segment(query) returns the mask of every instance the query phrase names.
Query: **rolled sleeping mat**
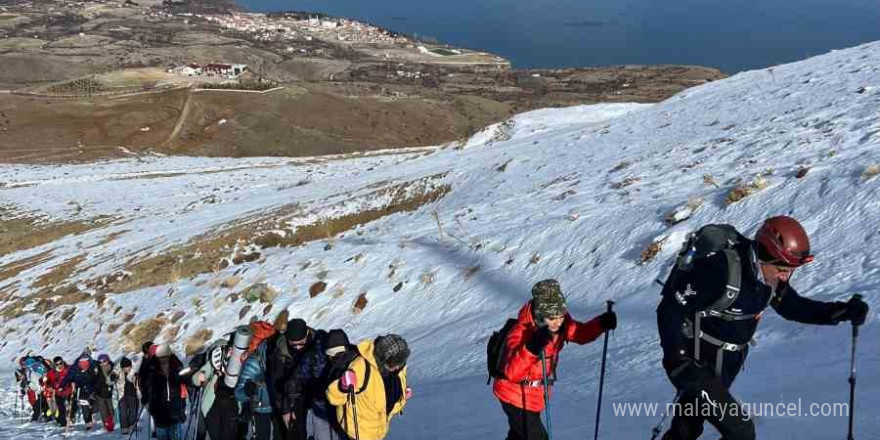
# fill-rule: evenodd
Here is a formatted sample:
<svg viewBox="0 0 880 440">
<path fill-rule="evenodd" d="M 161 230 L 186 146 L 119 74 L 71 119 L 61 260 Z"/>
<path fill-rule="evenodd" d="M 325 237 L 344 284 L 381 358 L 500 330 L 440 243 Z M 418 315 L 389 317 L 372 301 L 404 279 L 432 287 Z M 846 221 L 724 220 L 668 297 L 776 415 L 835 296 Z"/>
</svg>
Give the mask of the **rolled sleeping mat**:
<svg viewBox="0 0 880 440">
<path fill-rule="evenodd" d="M 233 345 L 227 360 L 226 371 L 224 382 L 228 387 L 233 388 L 237 385 L 238 380 L 243 364 L 243 355 L 246 353 L 252 338 L 252 333 L 249 326 L 245 325 L 237 327 L 233 339 Z"/>
</svg>

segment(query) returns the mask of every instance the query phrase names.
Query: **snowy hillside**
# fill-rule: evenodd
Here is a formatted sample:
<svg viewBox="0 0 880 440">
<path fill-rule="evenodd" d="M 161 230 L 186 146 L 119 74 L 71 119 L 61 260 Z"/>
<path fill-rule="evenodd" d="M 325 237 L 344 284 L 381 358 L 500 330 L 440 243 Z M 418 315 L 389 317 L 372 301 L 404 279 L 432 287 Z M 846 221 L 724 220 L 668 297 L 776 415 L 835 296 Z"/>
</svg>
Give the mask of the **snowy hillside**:
<svg viewBox="0 0 880 440">
<path fill-rule="evenodd" d="M 667 402 L 674 394 L 661 369 L 654 310 L 660 296 L 654 279 L 665 271 L 684 234 L 707 222 L 727 222 L 751 235 L 764 216 L 789 213 L 802 221 L 812 237 L 817 262 L 796 272 L 792 283 L 806 296 L 828 301 L 863 293 L 876 312 L 880 287 L 880 43 L 873 43 L 786 65 L 747 73 L 691 89 L 657 105 L 602 105 L 535 111 L 491 127 L 464 143 L 352 157 L 309 159 L 217 159 L 153 157 L 86 165 L 50 166 L 0 166 L 0 207 L 7 230 L 18 229 L 29 249 L 0 241 L 10 252 L 0 257 L 1 371 L 26 349 L 72 358 L 87 344 L 119 354 L 140 335 L 156 333 L 179 348 L 218 336 L 253 317 L 272 319 L 283 307 L 318 328 L 344 327 L 355 340 L 393 331 L 404 335 L 414 348 L 409 371 L 415 394 L 405 414 L 394 422 L 390 438 L 401 440 L 504 438 L 507 423 L 484 378 L 485 338 L 528 299 L 530 286 L 539 279 L 559 278 L 575 317 L 584 320 L 602 312 L 606 299 L 616 300 L 621 326 L 611 335 L 601 434 L 605 439 L 646 439 L 659 417 L 613 416 L 612 403 Z M 744 372 L 732 389 L 745 402 L 846 403 L 850 326 L 809 327 L 787 322 L 771 312 L 765 316 Z M 551 400 L 555 440 L 592 436 L 602 341 L 584 347 L 569 345 L 562 354 L 557 391 Z M 857 437 L 866 439 L 880 431 L 880 327 L 872 315 L 860 338 Z M 763 417 L 756 423 L 760 438 L 828 439 L 845 437 L 846 417 Z M 749 195 L 729 204 L 733 189 Z M 660 243 L 656 257 L 643 251 Z M 5 425 L 0 436 L 17 435 Z M 669 214 L 683 221 L 670 226 Z"/>
</svg>

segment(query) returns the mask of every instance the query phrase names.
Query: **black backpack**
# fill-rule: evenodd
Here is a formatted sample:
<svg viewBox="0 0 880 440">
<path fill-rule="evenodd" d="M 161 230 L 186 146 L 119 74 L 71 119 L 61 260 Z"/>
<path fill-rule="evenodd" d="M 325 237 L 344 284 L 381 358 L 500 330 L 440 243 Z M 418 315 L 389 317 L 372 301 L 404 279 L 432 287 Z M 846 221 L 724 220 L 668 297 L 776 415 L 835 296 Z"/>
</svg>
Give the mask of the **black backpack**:
<svg viewBox="0 0 880 440">
<path fill-rule="evenodd" d="M 345 371 L 349 369 L 351 363 L 356 359 L 361 356 L 356 346 L 351 346 L 342 354 L 337 358 L 332 361 L 327 378 L 327 383 L 331 383 L 341 378 Z M 369 362 L 365 361 L 365 371 L 363 381 L 355 392 L 355 394 L 360 394 L 365 390 L 369 382 L 371 371 L 371 366 Z"/>
<path fill-rule="evenodd" d="M 503 378 L 503 364 L 506 352 L 506 341 L 510 332 L 519 321 L 515 319 L 508 319 L 502 328 L 494 332 L 490 337 L 487 344 L 487 367 L 488 373 L 487 386 L 493 378 Z"/>
<path fill-rule="evenodd" d="M 696 261 L 710 256 L 722 251 L 727 259 L 728 275 L 725 294 L 705 311 L 709 314 L 718 315 L 734 303 L 740 291 L 742 274 L 740 257 L 735 249 L 737 245 L 749 241 L 732 226 L 727 224 L 709 224 L 688 235 L 686 242 L 678 254 L 665 283 L 659 280 L 655 280 L 663 287 L 661 296 L 666 296 L 671 294 L 680 295 L 678 291 L 681 278 L 690 273 Z"/>
</svg>

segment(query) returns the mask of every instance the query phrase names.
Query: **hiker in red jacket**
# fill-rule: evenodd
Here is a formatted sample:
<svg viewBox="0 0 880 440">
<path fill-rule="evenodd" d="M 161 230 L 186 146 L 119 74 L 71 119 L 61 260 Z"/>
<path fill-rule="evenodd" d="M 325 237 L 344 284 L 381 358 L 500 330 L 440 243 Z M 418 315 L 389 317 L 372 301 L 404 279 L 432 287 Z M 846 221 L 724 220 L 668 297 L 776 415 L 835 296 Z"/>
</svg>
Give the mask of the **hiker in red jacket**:
<svg viewBox="0 0 880 440">
<path fill-rule="evenodd" d="M 69 383 L 64 388 L 61 385 L 69 370 L 69 366 L 65 362 L 60 356 L 56 356 L 53 360 L 53 369 L 47 373 L 48 385 L 53 390 L 58 412 L 56 419 L 61 427 L 65 427 L 68 422 L 68 414 L 70 406 L 70 400 L 73 393 L 73 385 Z"/>
<path fill-rule="evenodd" d="M 565 298 L 561 291 L 558 281 L 550 279 L 537 282 L 532 289 L 533 299 L 523 306 L 519 313 L 518 322 L 510 331 L 507 338 L 502 370 L 504 377 L 496 378 L 493 390 L 507 416 L 509 424 L 508 440 L 547 440 L 547 434 L 539 413 L 545 408 L 545 388 L 544 375 L 546 371 L 548 391 L 552 389 L 559 352 L 567 341 L 583 345 L 595 340 L 605 331 L 616 328 L 617 320 L 615 312 L 607 312 L 585 323 L 578 322 L 567 313 Z"/>
</svg>

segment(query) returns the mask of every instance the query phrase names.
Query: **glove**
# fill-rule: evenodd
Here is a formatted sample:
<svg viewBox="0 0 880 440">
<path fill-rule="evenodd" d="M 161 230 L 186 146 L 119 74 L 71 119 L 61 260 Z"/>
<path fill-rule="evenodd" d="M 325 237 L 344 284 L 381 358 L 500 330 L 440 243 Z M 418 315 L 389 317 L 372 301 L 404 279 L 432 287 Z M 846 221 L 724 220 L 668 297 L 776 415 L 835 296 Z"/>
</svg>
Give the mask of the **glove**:
<svg viewBox="0 0 880 440">
<path fill-rule="evenodd" d="M 532 336 L 530 340 L 526 344 L 526 349 L 536 356 L 540 356 L 543 350 L 550 341 L 553 335 L 548 326 L 540 326 L 536 332 Z"/>
<path fill-rule="evenodd" d="M 854 326 L 860 326 L 865 323 L 869 309 L 869 305 L 862 300 L 860 296 L 854 296 L 847 302 L 842 304 L 843 308 L 843 312 L 839 319 L 841 321 L 851 321 Z"/>
<path fill-rule="evenodd" d="M 616 329 L 617 325 L 617 316 L 615 312 L 612 311 L 601 314 L 599 317 L 599 321 L 601 326 L 604 330 L 612 330 Z"/>
<path fill-rule="evenodd" d="M 411 399 L 412 395 L 413 395 L 413 391 L 411 387 L 407 387 L 405 391 L 405 399 L 407 400 Z"/>
<path fill-rule="evenodd" d="M 244 387 L 244 391 L 246 396 L 251 399 L 255 398 L 254 397 L 257 393 L 257 387 L 256 383 L 252 382 L 247 382 Z"/>
<path fill-rule="evenodd" d="M 340 378 L 339 381 L 339 389 L 343 392 L 349 392 L 354 390 L 357 385 L 357 378 L 353 370 L 346 370 Z"/>
<path fill-rule="evenodd" d="M 696 361 L 688 358 L 681 358 L 683 359 L 672 361 L 668 361 L 664 359 L 663 363 L 671 382 L 679 390 L 690 392 L 700 389 L 704 383 L 714 378 L 714 374 Z"/>
</svg>

